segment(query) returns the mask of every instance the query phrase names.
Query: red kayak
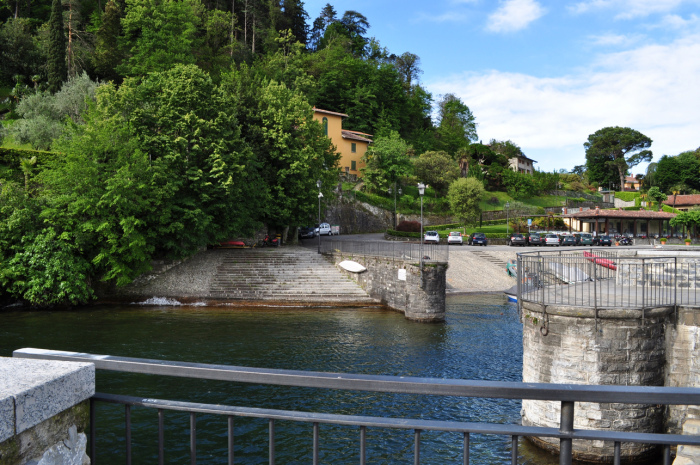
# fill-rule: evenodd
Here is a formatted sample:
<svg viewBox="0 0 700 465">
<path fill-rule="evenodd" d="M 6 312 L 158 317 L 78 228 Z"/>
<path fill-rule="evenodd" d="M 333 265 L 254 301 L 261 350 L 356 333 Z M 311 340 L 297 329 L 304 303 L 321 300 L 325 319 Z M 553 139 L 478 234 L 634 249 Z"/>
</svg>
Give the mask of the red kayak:
<svg viewBox="0 0 700 465">
<path fill-rule="evenodd" d="M 616 270 L 616 266 L 614 261 L 607 259 L 599 257 L 590 252 L 584 251 L 583 253 L 584 257 L 585 257 L 597 264 L 612 270 Z"/>
</svg>

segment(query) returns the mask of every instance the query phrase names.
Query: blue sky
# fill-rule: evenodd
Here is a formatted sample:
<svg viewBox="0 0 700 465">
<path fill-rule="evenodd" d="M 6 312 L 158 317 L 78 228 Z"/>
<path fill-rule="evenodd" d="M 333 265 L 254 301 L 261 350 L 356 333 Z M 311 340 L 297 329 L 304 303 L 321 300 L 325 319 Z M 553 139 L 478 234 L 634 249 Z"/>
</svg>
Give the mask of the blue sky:
<svg viewBox="0 0 700 465">
<path fill-rule="evenodd" d="M 454 93 L 469 106 L 476 118 L 479 138 L 485 142 L 491 139 L 512 140 L 543 170 L 568 169 L 585 162 L 584 143 L 589 135 L 606 126 L 631 127 L 650 137 L 655 159 L 700 147 L 700 0 L 582 0 L 569 2 L 537 0 L 447 0 L 427 1 L 405 0 L 306 0 L 305 7 L 312 23 L 326 3 L 332 3 L 340 17 L 347 10 L 355 10 L 367 16 L 371 26 L 368 32 L 392 53 L 413 52 L 421 58 L 421 82 L 437 100 L 441 94 Z M 646 164 L 631 169 L 633 173 L 645 172 Z"/>
</svg>

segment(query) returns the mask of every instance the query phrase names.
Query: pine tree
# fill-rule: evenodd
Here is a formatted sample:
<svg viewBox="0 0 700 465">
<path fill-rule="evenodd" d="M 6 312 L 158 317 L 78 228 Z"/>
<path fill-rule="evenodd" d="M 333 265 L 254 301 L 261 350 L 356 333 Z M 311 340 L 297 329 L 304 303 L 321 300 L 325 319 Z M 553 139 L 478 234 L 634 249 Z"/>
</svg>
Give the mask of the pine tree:
<svg viewBox="0 0 700 465">
<path fill-rule="evenodd" d="M 51 16 L 49 22 L 49 34 L 48 71 L 49 91 L 52 93 L 58 92 L 67 77 L 66 54 L 66 39 L 64 29 L 62 7 L 61 0 L 53 0 Z"/>
</svg>

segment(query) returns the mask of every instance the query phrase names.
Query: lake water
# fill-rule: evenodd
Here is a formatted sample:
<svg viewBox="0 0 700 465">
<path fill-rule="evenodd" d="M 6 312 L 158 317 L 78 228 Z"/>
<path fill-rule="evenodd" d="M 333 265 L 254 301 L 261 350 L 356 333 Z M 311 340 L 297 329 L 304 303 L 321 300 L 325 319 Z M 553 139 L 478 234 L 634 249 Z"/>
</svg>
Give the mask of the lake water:
<svg viewBox="0 0 700 465">
<path fill-rule="evenodd" d="M 74 311 L 8 312 L 0 314 L 0 356 L 11 356 L 12 350 L 28 347 L 169 360 L 297 370 L 501 381 L 522 381 L 522 329 L 515 306 L 499 295 L 448 296 L 445 324 L 424 324 L 408 321 L 398 312 L 374 309 L 334 309 L 326 308 L 246 309 L 231 307 L 165 306 L 96 306 Z M 116 373 L 98 371 L 96 389 L 100 392 L 207 403 L 345 414 L 506 423 L 520 423 L 520 401 L 388 394 L 262 386 Z M 367 462 L 374 464 L 413 463 L 413 431 L 367 429 Z M 123 407 L 98 404 L 98 464 L 124 464 Z M 359 429 L 320 425 L 320 462 L 338 465 L 359 463 Z M 276 422 L 276 456 L 278 464 L 311 464 L 311 425 L 286 422 Z M 236 419 L 236 464 L 267 464 L 267 424 L 266 420 Z M 197 426 L 198 464 L 226 464 L 226 418 L 199 414 Z M 133 408 L 133 463 L 157 464 L 157 417 L 154 410 Z M 460 434 L 427 432 L 422 434 L 421 463 L 461 463 L 462 443 Z M 166 463 L 189 463 L 189 415 L 166 411 Z M 472 435 L 470 452 L 472 464 L 510 464 L 510 437 Z M 520 440 L 520 464 L 554 465 L 558 460 Z"/>
</svg>

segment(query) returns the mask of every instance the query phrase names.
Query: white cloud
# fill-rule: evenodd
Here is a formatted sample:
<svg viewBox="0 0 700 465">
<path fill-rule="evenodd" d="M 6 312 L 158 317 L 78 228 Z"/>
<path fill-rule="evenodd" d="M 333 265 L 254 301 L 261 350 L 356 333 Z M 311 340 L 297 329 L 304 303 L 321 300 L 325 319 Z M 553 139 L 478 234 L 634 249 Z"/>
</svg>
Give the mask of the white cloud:
<svg viewBox="0 0 700 465">
<path fill-rule="evenodd" d="M 593 44 L 597 46 L 629 46 L 640 42 L 644 37 L 638 34 L 630 35 L 615 34 L 609 33 L 611 34 L 604 34 L 596 36 L 591 36 L 590 38 Z"/>
<path fill-rule="evenodd" d="M 700 28 L 700 17 L 692 13 L 689 18 L 686 19 L 678 15 L 665 15 L 659 24 L 655 28 L 666 28 L 675 30 L 698 29 Z"/>
<path fill-rule="evenodd" d="M 452 22 L 463 22 L 468 20 L 469 18 L 466 14 L 459 12 L 449 11 L 438 15 L 430 15 L 423 13 L 419 14 L 417 18 L 413 21 L 419 23 L 424 21 L 437 23 Z"/>
<path fill-rule="evenodd" d="M 698 0 L 585 0 L 572 5 L 569 10 L 579 14 L 597 10 L 613 9 L 617 11 L 616 19 L 629 19 L 639 17 L 643 17 L 658 13 L 667 13 L 677 8 L 685 3 L 696 4 Z"/>
<path fill-rule="evenodd" d="M 467 74 L 427 85 L 434 94 L 455 93 L 468 105 L 476 117 L 480 139 L 510 139 L 522 147 L 526 154 L 538 160 L 542 169 L 570 167 L 584 162 L 583 144 L 590 133 L 607 126 L 628 126 L 640 131 L 654 140 L 652 147 L 656 159 L 664 154 L 675 154 L 700 146 L 700 114 L 697 110 L 700 94 L 697 78 L 700 73 L 700 34 L 682 39 L 668 45 L 651 45 L 624 52 L 604 55 L 577 74 L 546 78 L 496 71 Z"/>
<path fill-rule="evenodd" d="M 545 10 L 536 0 L 504 0 L 496 11 L 489 16 L 489 21 L 487 25 L 487 30 L 494 32 L 513 32 L 523 29 L 533 22 L 541 17 L 545 14 Z"/>
</svg>

